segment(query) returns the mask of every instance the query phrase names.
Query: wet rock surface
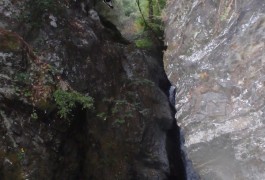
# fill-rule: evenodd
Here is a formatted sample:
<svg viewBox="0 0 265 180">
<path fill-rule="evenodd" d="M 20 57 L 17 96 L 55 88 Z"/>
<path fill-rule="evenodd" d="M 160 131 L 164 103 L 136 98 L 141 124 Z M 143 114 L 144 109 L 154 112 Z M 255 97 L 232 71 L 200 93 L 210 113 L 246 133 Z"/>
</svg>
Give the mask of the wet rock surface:
<svg viewBox="0 0 265 180">
<path fill-rule="evenodd" d="M 0 126 L 0 179 L 46 179 L 97 179 L 101 180 L 122 179 L 135 179 L 146 180 L 175 178 L 184 177 L 183 173 L 179 172 L 175 160 L 171 161 L 169 157 L 173 156 L 180 159 L 179 155 L 174 150 L 176 141 L 168 138 L 171 131 L 176 129 L 169 101 L 165 92 L 168 92 L 170 84 L 164 72 L 161 61 L 161 55 L 157 55 L 136 49 L 134 45 L 123 39 L 113 24 L 100 17 L 97 11 L 91 9 L 86 13 L 71 1 L 56 1 L 56 6 L 48 4 L 38 4 L 39 1 L 34 1 L 34 7 L 30 6 L 33 1 L 12 1 L 6 0 L 0 2 Z M 94 98 L 93 110 L 83 109 L 80 104 L 71 110 L 71 114 L 68 118 L 58 115 L 59 108 L 53 95 L 56 89 L 68 92 L 76 91 Z M 178 133 L 173 136 L 178 138 Z"/>
<path fill-rule="evenodd" d="M 235 179 L 265 179 L 265 163 L 264 115 L 265 109 L 264 102 L 264 89 L 265 31 L 265 2 L 258 0 L 245 1 L 239 0 L 214 1 L 210 0 L 200 0 L 188 1 L 176 0 L 168 2 L 166 12 L 167 16 L 166 25 L 166 43 L 168 47 L 164 57 L 165 69 L 170 80 L 176 87 L 176 112 L 177 123 L 181 127 L 185 141 L 183 148 L 186 152 L 186 160 L 191 160 L 193 166 L 187 167 L 195 170 L 188 170 L 188 179 L 216 179 L 220 180 Z"/>
</svg>

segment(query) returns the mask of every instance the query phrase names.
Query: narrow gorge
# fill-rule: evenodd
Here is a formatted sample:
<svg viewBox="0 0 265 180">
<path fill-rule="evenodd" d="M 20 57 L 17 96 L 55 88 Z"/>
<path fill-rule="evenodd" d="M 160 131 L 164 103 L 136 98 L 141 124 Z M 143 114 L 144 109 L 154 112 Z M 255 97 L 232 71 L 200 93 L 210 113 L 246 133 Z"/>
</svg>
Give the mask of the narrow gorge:
<svg viewBox="0 0 265 180">
<path fill-rule="evenodd" d="M 0 180 L 180 180 L 260 180 L 265 179 L 265 137 L 264 100 L 265 25 L 265 0 L 144 0 L 140 1 L 118 0 L 109 1 L 67 0 L 0 0 Z"/>
</svg>

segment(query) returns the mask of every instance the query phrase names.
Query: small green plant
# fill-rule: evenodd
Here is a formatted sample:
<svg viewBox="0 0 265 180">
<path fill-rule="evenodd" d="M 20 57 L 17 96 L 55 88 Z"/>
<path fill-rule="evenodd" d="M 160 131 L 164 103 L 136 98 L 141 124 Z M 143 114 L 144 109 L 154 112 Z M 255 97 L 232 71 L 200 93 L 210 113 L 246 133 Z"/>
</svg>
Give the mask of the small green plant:
<svg viewBox="0 0 265 180">
<path fill-rule="evenodd" d="M 31 97 L 32 95 L 32 94 L 29 90 L 25 90 L 23 93 L 24 96 L 27 97 Z"/>
<path fill-rule="evenodd" d="M 153 45 L 153 43 L 150 39 L 146 38 L 142 38 L 144 39 L 139 39 L 135 41 L 136 46 L 139 48 L 148 49 L 152 47 Z"/>
<path fill-rule="evenodd" d="M 19 96 L 21 92 L 20 88 L 16 86 L 13 86 L 13 89 L 16 96 Z"/>
<path fill-rule="evenodd" d="M 122 125 L 126 122 L 125 121 L 124 119 L 116 119 L 113 123 L 114 127 L 116 125 L 120 126 L 118 125 Z"/>
<path fill-rule="evenodd" d="M 30 116 L 32 118 L 30 119 L 37 120 L 38 118 L 38 116 L 35 110 L 33 110 Z"/>
<path fill-rule="evenodd" d="M 114 114 L 119 112 L 121 108 L 122 108 L 128 105 L 128 102 L 125 100 L 115 100 L 115 105 L 112 110 L 113 115 Z"/>
<path fill-rule="evenodd" d="M 102 113 L 97 114 L 97 118 L 98 117 L 103 120 L 106 121 L 107 117 L 106 113 L 104 112 L 100 112 Z"/>
<path fill-rule="evenodd" d="M 23 160 L 24 162 L 25 157 L 25 153 L 24 148 L 21 148 L 17 154 L 18 159 L 21 164 L 22 164 Z"/>
<path fill-rule="evenodd" d="M 15 76 L 15 80 L 22 83 L 29 84 L 30 82 L 30 74 L 26 72 L 20 72 L 22 73 L 17 73 Z"/>
<path fill-rule="evenodd" d="M 68 92 L 60 89 L 57 89 L 53 94 L 54 99 L 58 109 L 58 113 L 61 117 L 62 118 L 67 118 L 70 113 L 72 109 L 76 107 L 76 103 L 82 104 L 83 108 L 89 109 L 93 109 L 93 98 L 89 96 L 82 95 L 82 94 L 75 91 Z"/>
<path fill-rule="evenodd" d="M 141 115 L 146 116 L 150 113 L 150 109 L 149 108 L 145 108 L 145 109 L 139 111 L 139 112 Z"/>
<path fill-rule="evenodd" d="M 120 126 L 126 123 L 126 119 L 127 120 L 134 117 L 134 113 L 138 112 L 137 111 L 137 106 L 139 105 L 135 102 L 130 102 L 125 99 L 118 99 L 113 101 L 114 103 L 114 105 L 112 109 L 111 115 L 117 119 L 113 122 L 113 126 Z"/>
</svg>

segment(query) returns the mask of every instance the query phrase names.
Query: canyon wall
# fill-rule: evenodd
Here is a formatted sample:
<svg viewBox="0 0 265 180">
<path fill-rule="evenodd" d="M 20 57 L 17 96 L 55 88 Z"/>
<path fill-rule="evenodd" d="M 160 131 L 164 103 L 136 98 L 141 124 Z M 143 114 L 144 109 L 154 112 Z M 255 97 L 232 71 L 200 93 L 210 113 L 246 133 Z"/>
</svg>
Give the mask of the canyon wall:
<svg viewBox="0 0 265 180">
<path fill-rule="evenodd" d="M 185 152 L 186 169 L 188 174 L 188 179 L 216 179 L 220 180 L 235 179 L 264 179 L 265 175 L 265 115 L 265 44 L 265 1 L 257 0 L 169 0 L 165 12 L 165 42 L 167 50 L 164 55 L 164 62 L 167 75 L 176 88 L 176 115 L 177 123 L 180 127 L 185 141 L 182 148 Z"/>
</svg>

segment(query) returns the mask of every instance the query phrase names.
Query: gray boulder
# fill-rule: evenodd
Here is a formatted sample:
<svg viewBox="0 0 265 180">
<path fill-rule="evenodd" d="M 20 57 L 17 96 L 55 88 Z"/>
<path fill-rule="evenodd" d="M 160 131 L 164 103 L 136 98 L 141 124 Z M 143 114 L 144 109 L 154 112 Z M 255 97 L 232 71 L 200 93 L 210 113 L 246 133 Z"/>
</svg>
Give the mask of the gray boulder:
<svg viewBox="0 0 265 180">
<path fill-rule="evenodd" d="M 188 179 L 226 180 L 231 179 L 246 179 L 257 180 L 265 178 L 265 119 L 264 115 L 265 111 L 265 70 L 265 1 L 259 0 L 234 0 L 218 1 L 208 0 L 198 1 L 175 0 L 169 1 L 166 9 L 165 36 L 167 48 L 164 57 L 166 72 L 170 80 L 176 87 L 176 112 L 177 123 L 181 127 L 185 141 L 183 145 L 186 155 Z"/>
</svg>

